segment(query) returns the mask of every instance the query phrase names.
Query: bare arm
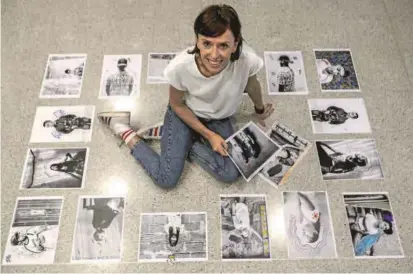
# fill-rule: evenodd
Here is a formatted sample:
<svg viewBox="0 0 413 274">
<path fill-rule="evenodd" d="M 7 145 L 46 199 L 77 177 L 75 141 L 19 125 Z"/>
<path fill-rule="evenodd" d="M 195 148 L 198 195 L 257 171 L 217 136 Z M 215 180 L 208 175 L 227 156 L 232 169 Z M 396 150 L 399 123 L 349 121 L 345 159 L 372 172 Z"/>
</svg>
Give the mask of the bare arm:
<svg viewBox="0 0 413 274">
<path fill-rule="evenodd" d="M 268 118 L 274 111 L 272 104 L 266 104 L 264 105 L 262 96 L 261 87 L 256 75 L 252 75 L 254 76 L 249 77 L 246 88 L 247 92 L 249 96 L 253 102 L 256 109 L 261 110 L 262 110 L 262 113 L 256 115 L 260 124 L 265 127 L 265 122 L 264 120 Z"/>
<path fill-rule="evenodd" d="M 256 108 L 260 109 L 264 108 L 263 100 L 262 97 L 261 86 L 258 80 L 256 75 L 252 75 L 254 76 L 249 77 L 246 89 L 249 96 L 253 102 Z"/>
<path fill-rule="evenodd" d="M 186 124 L 201 135 L 211 143 L 213 150 L 219 153 L 224 156 L 226 155 L 227 146 L 224 139 L 220 136 L 203 125 L 200 121 L 190 109 L 186 105 L 183 101 L 184 91 L 177 90 L 177 89 L 170 85 L 169 94 L 169 102 L 172 109 Z"/>
</svg>

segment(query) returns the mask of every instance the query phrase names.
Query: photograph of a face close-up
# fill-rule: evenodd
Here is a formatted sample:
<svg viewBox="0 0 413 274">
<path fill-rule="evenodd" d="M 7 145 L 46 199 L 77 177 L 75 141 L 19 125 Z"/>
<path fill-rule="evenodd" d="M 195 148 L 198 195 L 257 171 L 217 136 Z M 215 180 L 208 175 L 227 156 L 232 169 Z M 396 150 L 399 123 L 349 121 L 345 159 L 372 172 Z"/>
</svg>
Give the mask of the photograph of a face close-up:
<svg viewBox="0 0 413 274">
<path fill-rule="evenodd" d="M 283 1 L 265 0 L 243 1 L 185 0 L 180 1 L 112 0 L 2 0 L 1 5 L 2 54 L 1 93 L 1 224 L 1 273 L 379 273 L 411 273 L 413 269 L 413 221 L 410 215 L 412 200 L 413 82 L 413 0 L 329 0 Z"/>
</svg>

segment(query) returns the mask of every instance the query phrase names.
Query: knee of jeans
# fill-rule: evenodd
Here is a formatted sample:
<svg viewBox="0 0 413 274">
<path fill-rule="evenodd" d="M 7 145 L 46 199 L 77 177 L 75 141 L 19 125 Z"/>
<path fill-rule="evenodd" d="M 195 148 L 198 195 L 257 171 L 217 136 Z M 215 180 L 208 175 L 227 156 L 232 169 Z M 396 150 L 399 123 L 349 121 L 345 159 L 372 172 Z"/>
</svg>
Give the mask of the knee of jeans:
<svg viewBox="0 0 413 274">
<path fill-rule="evenodd" d="M 176 176 L 169 177 L 165 176 L 164 176 L 160 178 L 159 178 L 156 183 L 158 186 L 164 189 L 171 189 L 177 186 L 179 179 L 180 178 L 175 178 Z"/>
<path fill-rule="evenodd" d="M 237 181 L 241 175 L 235 165 L 231 163 L 226 169 L 222 171 L 220 181 L 227 183 L 233 183 Z"/>
</svg>

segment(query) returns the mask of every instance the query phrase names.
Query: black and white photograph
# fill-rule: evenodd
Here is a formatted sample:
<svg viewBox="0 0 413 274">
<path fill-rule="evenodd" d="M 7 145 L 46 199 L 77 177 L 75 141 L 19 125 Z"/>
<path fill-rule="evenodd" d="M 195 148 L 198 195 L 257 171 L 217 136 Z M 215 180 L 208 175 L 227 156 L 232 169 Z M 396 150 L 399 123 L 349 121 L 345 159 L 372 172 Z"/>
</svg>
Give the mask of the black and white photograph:
<svg viewBox="0 0 413 274">
<path fill-rule="evenodd" d="M 207 214 L 204 212 L 165 212 L 163 213 L 145 213 L 141 214 L 140 242 L 138 257 L 138 262 L 171 262 L 194 261 L 206 261 L 208 258 L 207 219 Z"/>
<path fill-rule="evenodd" d="M 324 180 L 347 180 L 351 179 L 366 180 L 373 180 L 384 179 L 380 156 L 376 147 L 376 142 L 372 139 L 352 139 L 350 140 L 332 140 L 316 141 L 316 145 L 322 176 Z"/>
<path fill-rule="evenodd" d="M 86 62 L 87 54 L 49 54 L 47 62 L 40 94 L 40 98 L 80 98 L 82 85 Z"/>
<path fill-rule="evenodd" d="M 253 122 L 250 122 L 235 133 L 226 140 L 228 147 L 228 154 L 246 181 L 250 181 L 260 170 L 265 164 L 280 148 Z"/>
<path fill-rule="evenodd" d="M 266 71 L 268 91 L 269 95 L 303 95 L 308 94 L 308 90 L 302 54 L 300 51 L 288 51 L 278 52 L 272 51 L 270 52 L 264 52 L 264 56 Z"/>
<path fill-rule="evenodd" d="M 164 69 L 167 67 L 171 60 L 173 60 L 178 53 L 170 52 L 166 52 L 162 53 L 149 53 L 148 56 L 148 61 L 147 80 L 147 84 L 164 84 L 168 83 L 168 82 L 164 75 Z"/>
<path fill-rule="evenodd" d="M 268 225 L 268 217 L 266 199 L 265 195 L 255 195 L 220 195 L 221 224 L 221 258 L 224 260 L 260 260 L 271 259 L 271 249 Z"/>
<path fill-rule="evenodd" d="M 140 82 L 142 66 L 142 55 L 138 54 L 133 55 L 105 55 L 103 61 L 102 73 L 100 86 L 99 99 L 105 99 L 134 96 L 137 97 L 140 95 Z"/>
<path fill-rule="evenodd" d="M 111 261 L 121 261 L 124 223 L 125 197 L 97 196 L 81 196 L 79 199 L 73 243 L 71 261 L 74 262 L 81 262 L 94 261 L 98 262 Z"/>
<path fill-rule="evenodd" d="M 331 218 L 328 201 L 327 193 L 322 191 L 316 192 L 297 192 L 283 192 L 284 221 L 287 239 L 288 253 L 288 258 L 297 259 L 312 259 L 333 258 L 337 257 L 334 235 L 332 227 Z"/>
<path fill-rule="evenodd" d="M 4 253 L 3 264 L 4 265 L 54 264 L 55 255 L 59 230 L 61 212 L 63 204 L 63 197 L 51 197 L 21 197 L 17 198 L 11 226 L 9 232 Z"/>
<path fill-rule="evenodd" d="M 320 84 L 322 92 L 360 92 L 360 87 L 351 53 L 350 49 L 314 49 L 315 54 L 316 64 Z"/>
<path fill-rule="evenodd" d="M 275 122 L 268 131 L 267 134 L 280 148 L 263 167 L 258 174 L 263 179 L 274 187 L 284 184 L 291 173 L 296 166 L 303 158 L 311 148 L 311 142 L 300 136 L 288 127 L 280 123 Z"/>
<path fill-rule="evenodd" d="M 91 140 L 93 123 L 95 110 L 95 106 L 42 106 L 37 107 L 31 136 L 30 143 L 52 143 L 75 142 L 90 142 Z"/>
<path fill-rule="evenodd" d="M 308 102 L 310 113 L 313 130 L 314 133 L 319 134 L 332 134 L 355 133 L 371 133 L 371 128 L 364 100 L 361 98 L 340 98 L 338 99 L 309 99 Z"/>
<path fill-rule="evenodd" d="M 57 188 L 83 188 L 85 180 L 85 173 L 87 165 L 88 155 L 88 148 L 30 148 L 28 150 L 22 176 L 20 189 L 34 189 Z"/>
<path fill-rule="evenodd" d="M 375 258 L 398 257 L 404 257 L 403 251 L 397 229 L 395 217 L 389 199 L 388 193 L 377 192 L 377 193 L 372 192 L 370 193 L 343 193 L 348 225 L 350 231 L 354 254 L 355 258 Z"/>
</svg>

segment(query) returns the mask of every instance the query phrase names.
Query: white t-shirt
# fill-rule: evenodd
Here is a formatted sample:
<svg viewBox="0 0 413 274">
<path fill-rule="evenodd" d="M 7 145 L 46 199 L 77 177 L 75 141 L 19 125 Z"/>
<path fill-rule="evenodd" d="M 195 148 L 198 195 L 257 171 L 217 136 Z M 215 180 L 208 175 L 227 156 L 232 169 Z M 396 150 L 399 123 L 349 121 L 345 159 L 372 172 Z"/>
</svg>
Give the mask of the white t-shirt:
<svg viewBox="0 0 413 274">
<path fill-rule="evenodd" d="M 263 59 L 256 54 L 252 49 L 244 44 L 240 58 L 234 62 L 230 61 L 223 71 L 216 75 L 210 77 L 206 77 L 201 74 L 195 61 L 195 55 L 187 53 L 190 48 L 183 51 L 174 58 L 164 70 L 164 76 L 168 79 L 168 83 L 177 89 L 185 92 L 185 100 L 186 104 L 198 117 L 212 119 L 223 119 L 232 116 L 236 111 L 241 102 L 249 77 L 257 74 L 264 64 Z"/>
</svg>

